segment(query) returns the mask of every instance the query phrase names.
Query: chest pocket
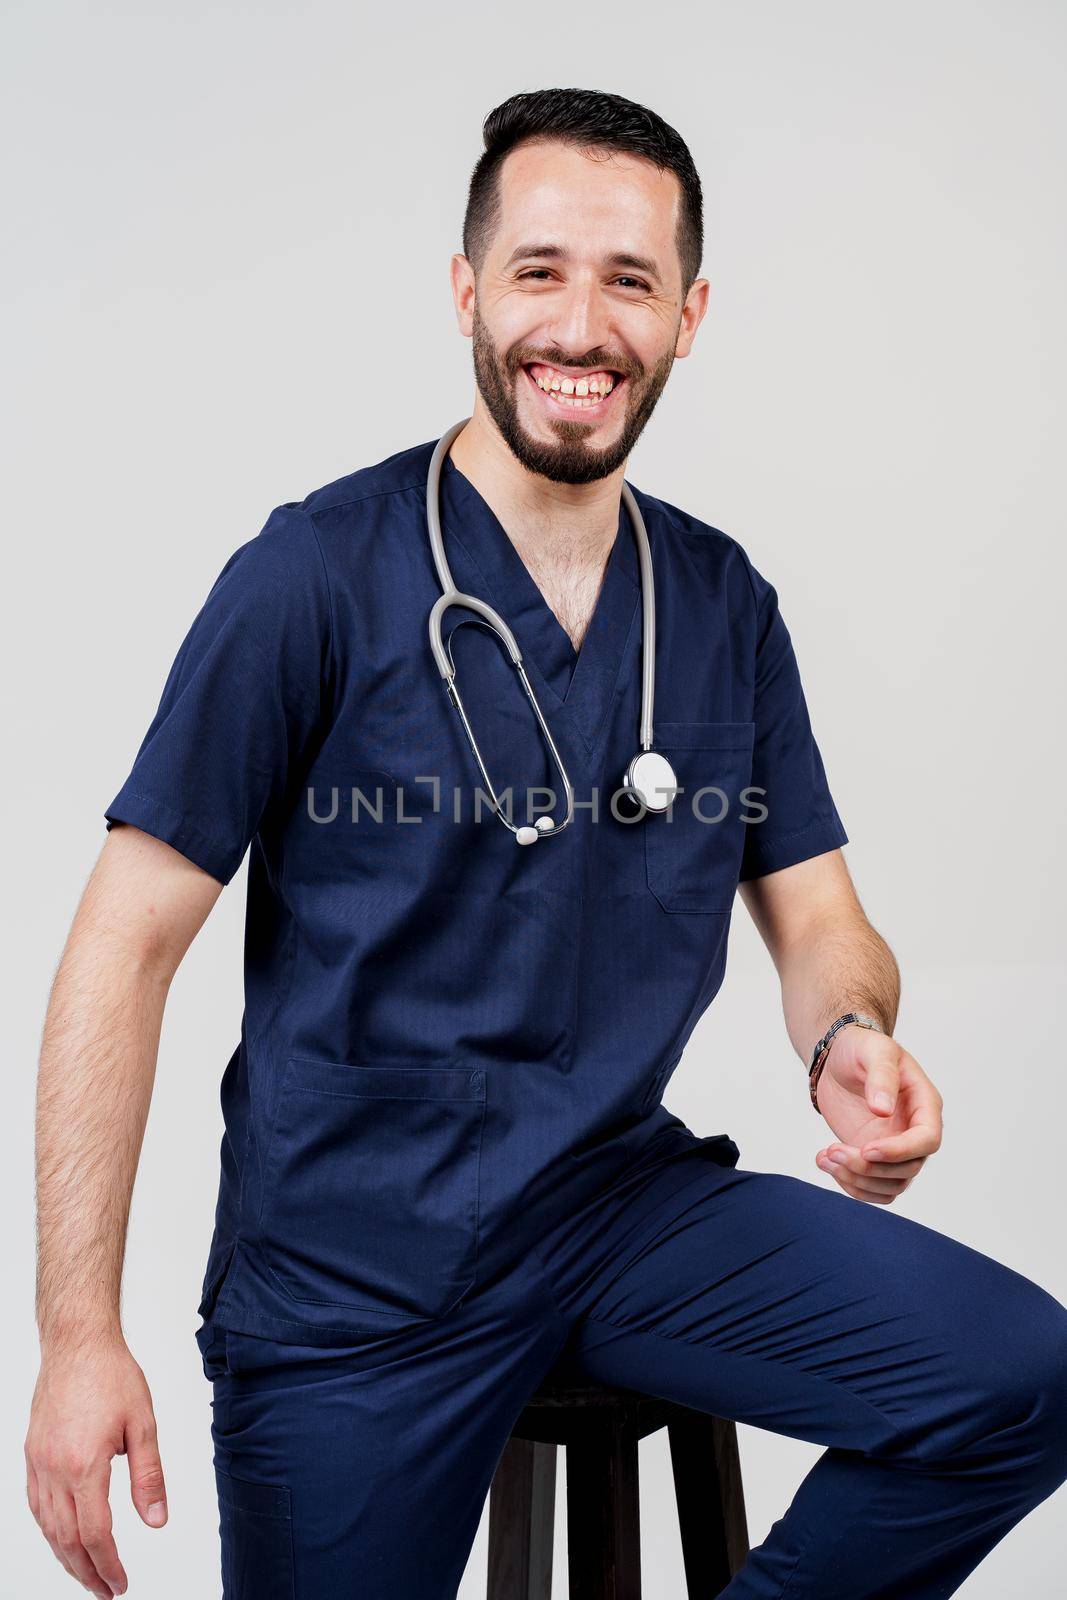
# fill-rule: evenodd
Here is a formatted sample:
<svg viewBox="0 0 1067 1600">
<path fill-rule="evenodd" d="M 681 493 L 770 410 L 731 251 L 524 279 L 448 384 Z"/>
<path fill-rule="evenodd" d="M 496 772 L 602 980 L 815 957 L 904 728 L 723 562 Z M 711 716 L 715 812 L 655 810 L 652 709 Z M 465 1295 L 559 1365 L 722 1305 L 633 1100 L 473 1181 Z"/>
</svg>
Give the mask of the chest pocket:
<svg viewBox="0 0 1067 1600">
<path fill-rule="evenodd" d="M 707 723 L 663 723 L 656 721 L 654 747 L 670 760 L 680 790 L 668 814 L 646 816 L 640 825 L 645 835 L 646 867 L 648 887 L 665 911 L 684 913 L 727 913 L 731 911 L 740 870 L 746 826 L 743 817 L 753 814 L 759 795 L 747 805 L 743 793 L 751 778 L 754 735 L 754 722 Z"/>
</svg>

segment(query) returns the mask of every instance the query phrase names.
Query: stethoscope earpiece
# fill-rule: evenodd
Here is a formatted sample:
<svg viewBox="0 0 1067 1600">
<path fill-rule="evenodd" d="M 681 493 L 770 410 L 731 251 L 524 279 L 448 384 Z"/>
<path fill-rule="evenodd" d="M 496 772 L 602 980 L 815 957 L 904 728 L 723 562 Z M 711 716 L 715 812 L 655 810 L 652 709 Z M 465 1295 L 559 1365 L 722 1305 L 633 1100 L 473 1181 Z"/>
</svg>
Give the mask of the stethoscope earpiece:
<svg viewBox="0 0 1067 1600">
<path fill-rule="evenodd" d="M 554 819 L 547 815 L 543 815 L 537 819 L 537 824 L 520 826 L 514 830 L 517 843 L 524 846 L 537 842 L 540 838 L 558 831 Z"/>
</svg>

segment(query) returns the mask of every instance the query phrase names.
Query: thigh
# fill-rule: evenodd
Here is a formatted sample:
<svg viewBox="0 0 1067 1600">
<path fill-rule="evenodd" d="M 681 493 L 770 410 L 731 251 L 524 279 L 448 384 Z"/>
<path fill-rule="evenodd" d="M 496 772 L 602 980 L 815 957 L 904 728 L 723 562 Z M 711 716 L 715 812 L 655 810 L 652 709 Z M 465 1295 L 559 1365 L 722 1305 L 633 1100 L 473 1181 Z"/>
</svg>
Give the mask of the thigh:
<svg viewBox="0 0 1067 1600">
<path fill-rule="evenodd" d="M 1063 1351 L 1067 1312 L 1047 1291 L 1001 1263 L 910 1218 L 791 1176 L 718 1166 L 697 1144 L 631 1173 L 577 1228 L 556 1230 L 539 1247 L 573 1332 L 563 1355 L 578 1376 L 633 1388 L 812 1442 L 931 1460 L 965 1446 L 989 1428 L 991 1407 L 1007 1421 L 1031 1408 L 1035 1386 L 1047 1378 L 1051 1351 Z"/>
<path fill-rule="evenodd" d="M 225 1600 L 293 1600 L 294 1595 L 329 1595 L 332 1600 L 453 1600 L 467 1560 L 491 1480 L 512 1424 L 566 1336 L 541 1281 L 512 1273 L 449 1314 L 440 1325 L 375 1335 L 342 1350 L 303 1347 L 221 1330 L 204 1358 L 214 1389 L 212 1432 L 219 1503 Z"/>
</svg>

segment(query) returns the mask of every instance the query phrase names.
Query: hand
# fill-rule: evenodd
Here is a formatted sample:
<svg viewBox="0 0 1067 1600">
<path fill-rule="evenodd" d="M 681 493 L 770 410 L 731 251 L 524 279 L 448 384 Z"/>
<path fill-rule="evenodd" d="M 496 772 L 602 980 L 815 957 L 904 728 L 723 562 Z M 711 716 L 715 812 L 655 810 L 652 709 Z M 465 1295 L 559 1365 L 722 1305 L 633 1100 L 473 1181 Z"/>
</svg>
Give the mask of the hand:
<svg viewBox="0 0 1067 1600">
<path fill-rule="evenodd" d="M 943 1098 L 912 1056 L 889 1037 L 850 1023 L 836 1033 L 817 1084 L 816 1095 L 821 1115 L 842 1142 L 828 1145 L 815 1156 L 819 1169 L 831 1173 L 842 1189 L 852 1197 L 878 1204 L 891 1204 L 920 1170 L 926 1158 L 941 1146 Z"/>
<path fill-rule="evenodd" d="M 157 1445 L 153 1405 L 144 1375 L 121 1336 L 63 1351 L 44 1354 L 33 1399 L 25 1446 L 28 1500 L 34 1516 L 58 1560 L 89 1592 L 103 1600 L 126 1591 L 127 1579 L 112 1536 L 112 1519 L 108 1498 L 112 1456 L 127 1454 L 133 1503 L 149 1527 L 162 1527 L 167 1517 L 164 1481 Z"/>
</svg>

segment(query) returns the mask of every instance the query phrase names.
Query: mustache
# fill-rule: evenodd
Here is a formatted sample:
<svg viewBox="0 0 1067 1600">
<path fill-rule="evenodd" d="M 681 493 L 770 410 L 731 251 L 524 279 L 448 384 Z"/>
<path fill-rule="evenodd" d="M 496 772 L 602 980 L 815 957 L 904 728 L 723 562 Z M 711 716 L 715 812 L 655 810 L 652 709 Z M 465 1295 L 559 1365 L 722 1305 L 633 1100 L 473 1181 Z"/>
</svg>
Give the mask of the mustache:
<svg viewBox="0 0 1067 1600">
<path fill-rule="evenodd" d="M 506 362 L 509 373 L 513 376 L 520 368 L 532 363 L 597 371 L 610 371 L 627 378 L 640 377 L 644 372 L 644 365 L 638 361 L 606 351 L 587 352 L 579 356 L 572 356 L 558 350 L 548 351 L 528 346 L 520 346 L 509 352 Z"/>
</svg>

